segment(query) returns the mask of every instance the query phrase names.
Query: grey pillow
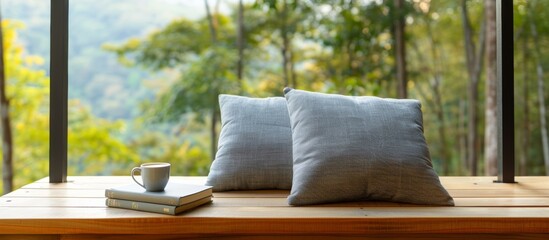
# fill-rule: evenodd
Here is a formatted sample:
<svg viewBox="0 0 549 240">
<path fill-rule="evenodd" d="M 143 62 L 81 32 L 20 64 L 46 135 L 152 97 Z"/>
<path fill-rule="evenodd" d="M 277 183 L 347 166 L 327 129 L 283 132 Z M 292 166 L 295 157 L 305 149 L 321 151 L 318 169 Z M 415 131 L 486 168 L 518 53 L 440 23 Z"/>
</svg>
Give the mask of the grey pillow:
<svg viewBox="0 0 549 240">
<path fill-rule="evenodd" d="M 356 97 L 318 93 L 296 90 L 285 91 L 293 134 L 293 185 L 287 202 L 292 205 L 301 205 L 362 200 L 377 200 L 419 204 L 442 205 L 454 205 L 453 199 L 442 186 L 437 175 L 432 166 L 428 149 L 423 133 L 421 105 L 417 100 L 399 99 L 384 99 L 376 97 Z"/>
<path fill-rule="evenodd" d="M 206 184 L 213 187 L 213 191 L 265 189 L 290 189 L 292 182 L 292 135 L 286 101 L 283 97 L 259 98 L 252 98 L 230 95 L 219 95 L 222 126 L 218 143 L 218 151 L 210 169 Z"/>
</svg>

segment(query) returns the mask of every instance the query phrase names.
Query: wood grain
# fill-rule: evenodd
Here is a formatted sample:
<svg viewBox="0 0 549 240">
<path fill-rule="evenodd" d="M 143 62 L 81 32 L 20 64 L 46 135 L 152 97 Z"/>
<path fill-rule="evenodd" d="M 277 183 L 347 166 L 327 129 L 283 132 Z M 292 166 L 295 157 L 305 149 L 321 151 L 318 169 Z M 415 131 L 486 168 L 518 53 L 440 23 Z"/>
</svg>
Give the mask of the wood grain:
<svg viewBox="0 0 549 240">
<path fill-rule="evenodd" d="M 539 189 L 510 188 L 506 189 L 447 189 L 450 195 L 455 198 L 511 198 L 540 197 L 545 198 L 549 197 L 549 189 Z M 92 198 L 94 197 L 101 198 L 105 197 L 104 192 L 104 188 L 83 189 L 73 188 L 54 188 L 50 189 L 44 188 L 22 188 L 3 196 L 12 198 L 16 197 L 49 198 L 61 198 L 65 197 L 80 198 Z M 252 197 L 267 198 L 271 197 L 278 198 L 286 198 L 290 192 L 286 190 L 260 190 L 256 191 L 238 191 L 220 192 L 214 193 L 214 197 L 237 198 L 254 198 Z"/>
<path fill-rule="evenodd" d="M 433 240 L 446 239 L 450 240 L 463 239 L 480 239 L 487 240 L 496 239 L 500 240 L 519 239 L 547 239 L 549 236 L 546 234 L 458 234 L 408 234 L 404 235 L 388 234 L 372 234 L 360 236 L 345 235 L 345 236 L 335 234 L 329 235 L 312 235 L 308 236 L 302 235 L 231 235 L 231 236 L 216 234 L 187 235 L 171 234 L 154 234 L 154 236 L 147 235 L 125 234 L 107 236 L 101 235 L 99 239 L 108 240 L 149 240 L 153 239 L 158 240 L 174 240 L 185 239 L 208 240 L 224 239 L 227 240 L 255 240 L 259 239 L 266 240 L 280 239 L 291 240 L 297 239 L 298 240 L 382 240 L 391 239 L 395 240 L 420 239 Z M 58 239 L 67 240 L 94 240 L 99 238 L 99 235 L 75 234 L 73 235 L 9 235 L 4 237 L 0 234 L 0 240 L 51 240 Z"/>
<path fill-rule="evenodd" d="M 34 198 L 18 197 L 5 197 L 0 199 L 0 206 L 9 207 L 93 207 L 105 207 L 105 197 L 83 198 L 45 198 L 38 202 Z M 549 198 L 455 198 L 455 207 L 542 207 L 549 206 Z M 286 197 L 260 197 L 246 198 L 245 202 L 241 198 L 231 197 L 215 197 L 214 199 L 216 206 L 225 207 L 243 207 L 247 206 L 264 207 L 289 207 Z M 375 202 L 366 201 L 362 202 L 355 202 L 314 205 L 317 207 L 401 207 L 405 206 L 414 207 L 423 207 L 417 205 L 411 204 L 387 202 Z"/>
<path fill-rule="evenodd" d="M 404 207 L 320 207 L 313 206 L 305 207 L 228 207 L 217 206 L 214 200 L 213 203 L 182 214 L 177 217 L 210 218 L 275 218 L 290 219 L 313 218 L 412 218 L 418 217 L 441 218 L 462 217 L 471 218 L 482 217 L 511 219 L 516 218 L 543 218 L 549 216 L 549 207 L 531 207 L 525 208 L 493 207 L 489 208 L 469 207 L 428 207 L 424 206 Z M 156 214 L 151 215 L 143 212 L 122 209 L 85 207 L 0 207 L 1 214 L 0 219 L 62 219 L 73 218 L 88 219 L 92 218 L 101 219 L 148 216 L 163 217 Z"/>
<path fill-rule="evenodd" d="M 199 234 L 254 235 L 285 234 L 290 235 L 328 235 L 332 234 L 351 235 L 383 234 L 444 233 L 510 233 L 547 233 L 549 223 L 548 219 L 530 218 L 489 218 L 481 217 L 473 219 L 462 217 L 434 218 L 429 217 L 393 218 L 389 217 L 351 218 L 329 218 L 315 217 L 282 219 L 277 217 L 263 218 L 225 218 L 163 217 L 134 217 L 120 219 L 116 218 L 102 219 L 35 219 L 31 221 L 4 220 L 0 229 L 5 234 L 37 234 L 178 234 L 201 235 Z"/>
<path fill-rule="evenodd" d="M 441 177 L 441 182 L 454 198 L 457 207 L 439 207 L 387 202 L 354 202 L 318 205 L 302 207 L 292 207 L 287 205 L 288 190 L 236 191 L 214 193 L 214 203 L 176 216 L 172 216 L 105 207 L 104 189 L 131 183 L 131 178 L 125 176 L 83 177 L 68 177 L 70 183 L 50 184 L 46 178 L 27 185 L 0 198 L 0 239 L 95 239 L 101 234 L 103 239 L 150 239 L 151 233 L 160 239 L 216 239 L 222 237 L 232 239 L 269 239 L 280 238 L 293 239 L 379 239 L 383 238 L 406 239 L 474 239 L 480 236 L 484 239 L 548 238 L 549 230 L 549 177 L 517 177 L 518 184 L 493 183 L 494 177 Z M 206 177 L 172 177 L 170 181 L 204 185 Z"/>
<path fill-rule="evenodd" d="M 373 234 L 357 236 L 347 235 L 344 236 L 340 235 L 335 234 L 331 235 L 310 235 L 312 236 L 298 235 L 285 236 L 277 235 L 249 235 L 237 236 L 215 235 L 199 235 L 195 236 L 181 235 L 155 235 L 153 238 L 163 240 L 188 239 L 195 239 L 199 240 L 210 239 L 250 240 L 255 240 L 259 239 L 266 240 L 280 239 L 282 238 L 286 240 L 332 240 L 384 240 L 391 239 L 396 240 L 421 239 L 434 240 L 447 239 L 451 240 L 462 239 L 480 239 L 487 240 L 496 239 L 500 240 L 517 239 L 547 239 L 549 235 L 543 234 L 507 234 L 502 236 L 501 234 L 408 234 L 404 235 L 388 234 Z M 110 236 L 105 240 L 137 239 L 150 240 L 151 236 L 135 235 L 123 235 L 121 236 Z M 77 238 L 62 238 L 65 239 L 82 239 L 79 235 Z M 98 236 L 93 236 L 93 235 L 88 238 L 83 239 L 94 239 Z"/>
<path fill-rule="evenodd" d="M 215 239 L 238 240 L 255 240 L 259 239 L 266 240 L 282 239 L 289 240 L 374 240 L 385 240 L 389 239 L 398 240 L 418 239 L 435 240 L 446 239 L 450 240 L 463 239 L 479 239 L 488 240 L 495 239 L 499 240 L 518 239 L 547 239 L 549 235 L 545 234 L 508 234 L 504 235 L 498 234 L 408 234 L 404 235 L 390 234 L 372 234 L 356 236 L 350 235 L 344 235 L 344 236 L 336 234 L 328 235 L 312 235 L 308 236 L 304 235 L 239 235 L 241 236 L 235 235 L 230 236 L 217 234 L 209 235 L 183 235 L 168 234 L 164 235 L 154 235 L 154 239 L 163 240 L 190 239 L 202 240 Z M 113 236 L 101 237 L 105 240 L 125 240 L 129 239 L 136 240 L 150 240 L 152 236 L 144 235 L 115 235 Z M 70 235 L 63 238 L 64 240 L 81 239 L 87 240 L 92 239 L 97 239 L 97 235 Z"/>
</svg>

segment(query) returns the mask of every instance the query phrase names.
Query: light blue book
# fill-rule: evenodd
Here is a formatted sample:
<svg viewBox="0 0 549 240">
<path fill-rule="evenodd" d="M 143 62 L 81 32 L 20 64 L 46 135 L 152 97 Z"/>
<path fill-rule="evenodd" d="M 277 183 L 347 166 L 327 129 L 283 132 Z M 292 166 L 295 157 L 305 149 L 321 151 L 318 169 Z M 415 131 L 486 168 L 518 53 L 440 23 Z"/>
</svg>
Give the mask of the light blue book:
<svg viewBox="0 0 549 240">
<path fill-rule="evenodd" d="M 167 205 L 151 203 L 144 202 L 140 202 L 128 200 L 114 199 L 110 198 L 106 199 L 106 205 L 109 207 L 121 208 L 142 211 L 157 213 L 172 215 L 176 215 L 180 213 L 191 209 L 199 206 L 205 204 L 212 202 L 211 196 L 210 196 L 195 201 L 178 206 Z"/>
<path fill-rule="evenodd" d="M 199 185 L 175 183 L 168 183 L 164 191 L 160 192 L 149 192 L 135 183 L 133 184 L 110 188 L 105 190 L 105 197 L 113 199 L 130 200 L 132 201 L 154 203 L 174 206 L 178 206 L 186 204 L 208 197 L 212 197 L 212 187 Z"/>
</svg>

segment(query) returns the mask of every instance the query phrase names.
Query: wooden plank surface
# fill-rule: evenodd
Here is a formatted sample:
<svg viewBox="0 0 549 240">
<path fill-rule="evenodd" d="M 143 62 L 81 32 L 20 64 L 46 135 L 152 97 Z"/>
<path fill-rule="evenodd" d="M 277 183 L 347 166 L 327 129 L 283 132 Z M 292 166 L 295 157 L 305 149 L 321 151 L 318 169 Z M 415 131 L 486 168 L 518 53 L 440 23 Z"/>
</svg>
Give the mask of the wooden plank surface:
<svg viewBox="0 0 549 240">
<path fill-rule="evenodd" d="M 102 235 L 99 239 L 106 240 L 149 240 L 153 239 L 158 240 L 179 240 L 183 239 L 204 240 L 228 239 L 233 240 L 272 240 L 277 239 L 294 240 L 385 240 L 389 239 L 394 240 L 424 239 L 431 240 L 438 240 L 443 239 L 447 240 L 466 239 L 498 240 L 507 239 L 546 239 L 548 235 L 540 234 L 522 234 L 506 234 L 503 236 L 500 234 L 408 234 L 404 235 L 390 234 L 349 235 L 342 236 L 337 234 L 305 236 L 303 235 L 283 235 L 285 236 L 270 234 L 272 235 L 240 235 L 222 236 L 219 234 L 180 235 L 176 234 L 155 234 L 153 238 L 149 235 L 127 234 L 121 234 L 106 236 Z M 66 240 L 94 240 L 98 239 L 98 235 L 78 234 L 66 234 L 62 238 L 45 235 L 10 235 L 4 236 L 0 235 L 0 240 L 57 240 L 61 239 Z"/>
<path fill-rule="evenodd" d="M 272 234 L 311 234 L 316 235 L 339 234 L 345 235 L 384 234 L 391 233 L 395 234 L 428 233 L 547 233 L 549 226 L 547 219 L 533 218 L 508 218 L 496 217 L 492 218 L 480 217 L 471 218 L 465 217 L 451 217 L 443 218 L 421 217 L 362 217 L 354 218 L 346 216 L 338 218 L 328 218 L 317 216 L 312 216 L 304 218 L 281 218 L 276 216 L 261 218 L 254 217 L 226 218 L 214 217 L 210 218 L 198 217 L 152 217 L 147 215 L 138 217 L 98 219 L 93 218 L 65 219 L 34 219 L 25 221 L 3 220 L 0 228 L 3 234 L 167 234 L 187 234 L 191 235 L 206 234 L 249 235 Z"/>
<path fill-rule="evenodd" d="M 65 239 L 70 239 L 87 236 L 82 234 L 168 234 L 165 239 L 174 239 L 184 236 L 192 238 L 209 236 L 215 238 L 225 234 L 233 237 L 258 236 L 304 236 L 308 235 L 361 237 L 370 236 L 374 239 L 377 233 L 382 238 L 386 234 L 421 234 L 470 234 L 476 233 L 493 234 L 534 234 L 524 236 L 539 236 L 536 234 L 549 234 L 549 177 L 517 177 L 518 184 L 493 183 L 494 177 L 441 177 L 441 182 L 455 199 L 456 207 L 438 207 L 386 202 L 359 202 L 328 204 L 302 207 L 290 207 L 286 201 L 288 190 L 237 191 L 214 193 L 214 203 L 174 216 L 105 207 L 104 189 L 131 183 L 131 178 L 124 176 L 84 177 L 69 177 L 68 183 L 50 184 L 46 178 L 27 185 L 0 198 L 0 234 L 38 234 L 21 236 L 43 236 L 39 234 L 58 234 Z M 197 184 L 204 184 L 206 177 L 172 177 L 170 181 Z"/>
<path fill-rule="evenodd" d="M 546 189 L 545 184 L 548 180 L 546 176 L 517 176 L 516 178 L 517 184 L 497 184 L 493 185 L 493 181 L 497 179 L 496 177 L 478 176 L 441 176 L 440 179 L 441 183 L 447 188 L 463 188 L 468 189 L 472 187 L 485 185 L 491 185 L 495 188 L 523 186 L 538 186 Z M 124 176 L 69 176 L 66 183 L 49 183 L 49 179 L 46 177 L 24 186 L 31 186 L 39 183 L 43 183 L 51 188 L 57 185 L 75 184 L 78 185 L 93 185 L 116 184 L 122 184 L 133 183 L 132 177 Z M 183 182 L 197 184 L 204 184 L 206 181 L 206 177 L 198 176 L 171 176 L 170 181 Z"/>
<path fill-rule="evenodd" d="M 210 204 L 179 215 L 177 217 L 210 218 L 279 218 L 290 219 L 317 218 L 400 218 L 450 218 L 454 217 L 479 218 L 483 217 L 488 218 L 547 218 L 549 214 L 549 208 L 545 207 L 512 208 L 506 207 L 493 207 L 489 208 L 467 207 L 355 207 L 346 206 L 336 207 L 259 207 L 252 206 L 240 207 L 226 207 L 218 206 L 215 202 Z M 144 216 L 142 212 L 131 210 L 108 208 L 72 207 L 12 207 L 3 209 L 0 219 L 15 219 L 19 220 L 26 219 L 84 219 L 97 218 L 104 219 L 124 217 L 137 217 Z M 148 215 L 146 216 L 165 217 L 158 214 Z"/>
<path fill-rule="evenodd" d="M 37 202 L 36 199 L 19 197 L 5 197 L 0 199 L 0 204 L 5 207 L 91 207 L 100 208 L 105 207 L 105 198 L 101 197 L 87 198 L 45 198 Z M 549 198 L 535 198 L 456 198 L 455 203 L 456 207 L 542 207 L 549 206 Z M 261 197 L 247 198 L 245 202 L 242 199 L 233 197 L 214 197 L 216 206 L 227 207 L 242 207 L 246 206 L 267 207 L 288 207 L 287 198 Z M 338 203 L 331 204 L 315 205 L 319 207 L 334 207 L 338 206 L 361 207 L 396 207 L 400 206 L 423 207 L 412 204 L 385 202 L 364 202 Z"/>
<path fill-rule="evenodd" d="M 489 189 L 479 190 L 475 189 L 471 190 L 461 189 L 447 189 L 450 195 L 455 198 L 505 198 L 516 197 L 520 198 L 531 197 L 539 197 L 544 198 L 549 197 L 549 189 Z M 43 188 L 37 189 L 32 189 L 24 188 L 4 195 L 4 197 L 18 197 L 63 198 L 67 197 L 80 198 L 104 197 L 104 189 L 67 189 L 61 188 L 47 189 Z M 237 198 L 251 198 L 255 197 L 268 198 L 286 198 L 289 192 L 284 190 L 260 190 L 256 191 L 246 191 L 224 192 L 214 193 L 214 197 Z"/>
</svg>

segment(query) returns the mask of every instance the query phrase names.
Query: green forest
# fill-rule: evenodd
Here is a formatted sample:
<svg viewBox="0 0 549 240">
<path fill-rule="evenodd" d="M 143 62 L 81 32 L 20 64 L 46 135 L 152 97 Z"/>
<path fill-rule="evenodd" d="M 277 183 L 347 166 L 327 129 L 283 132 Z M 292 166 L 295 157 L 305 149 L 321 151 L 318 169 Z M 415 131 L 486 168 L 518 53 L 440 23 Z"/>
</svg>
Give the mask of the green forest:
<svg viewBox="0 0 549 240">
<path fill-rule="evenodd" d="M 425 134 L 435 169 L 439 175 L 495 175 L 496 107 L 496 46 L 495 1 L 469 0 L 450 1 L 430 0 L 377 0 L 373 1 L 331 0 L 302 1 L 294 0 L 216 0 L 194 1 L 158 0 L 154 1 L 136 0 L 128 1 L 80 0 L 70 2 L 69 55 L 69 136 L 68 141 L 69 175 L 128 175 L 130 168 L 146 161 L 171 162 L 173 175 L 206 175 L 215 154 L 220 125 L 217 97 L 221 93 L 258 97 L 281 96 L 284 86 L 313 91 L 351 95 L 369 95 L 391 98 L 412 98 L 421 100 Z M 49 117 L 49 1 L 27 0 L 1 0 L 1 9 L 5 81 L 13 141 L 13 188 L 18 187 L 48 175 Z M 518 175 L 545 175 L 549 173 L 549 150 L 546 108 L 547 97 L 545 69 L 549 68 L 548 42 L 549 32 L 549 1 L 514 0 L 515 68 L 515 142 Z"/>
</svg>

